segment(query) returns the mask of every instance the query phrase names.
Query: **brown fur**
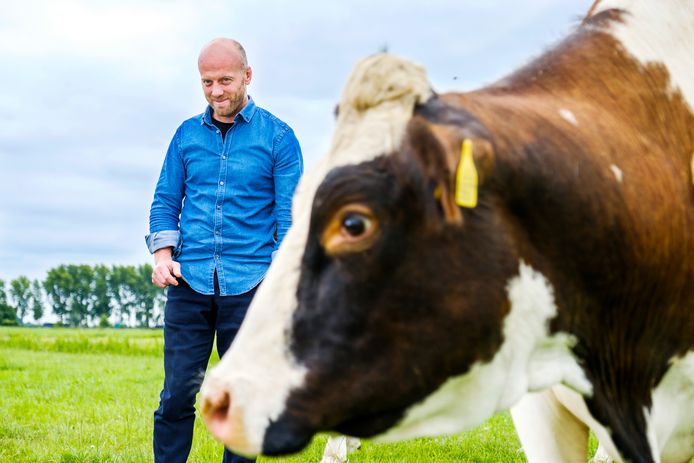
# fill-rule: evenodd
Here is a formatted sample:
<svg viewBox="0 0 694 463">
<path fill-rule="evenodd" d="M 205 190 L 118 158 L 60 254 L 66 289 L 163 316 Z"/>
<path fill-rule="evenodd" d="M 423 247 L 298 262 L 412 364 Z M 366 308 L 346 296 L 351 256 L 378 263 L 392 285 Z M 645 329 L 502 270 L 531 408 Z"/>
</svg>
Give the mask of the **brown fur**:
<svg viewBox="0 0 694 463">
<path fill-rule="evenodd" d="M 694 145 L 694 118 L 680 94 L 671 90 L 666 69 L 657 65 L 639 66 L 608 34 L 580 31 L 551 52 L 495 86 L 468 94 L 449 94 L 442 97 L 449 105 L 470 111 L 486 127 L 495 146 L 496 188 L 514 221 L 521 256 L 552 278 L 562 309 L 552 328 L 576 334 L 580 340 L 575 352 L 580 356 L 596 389 L 588 404 L 595 416 L 613 430 L 616 443 L 633 461 L 650 461 L 642 409 L 651 405 L 650 393 L 667 369 L 669 360 L 692 349 L 694 343 L 694 191 L 689 180 L 689 164 Z M 559 109 L 569 109 L 578 121 L 577 127 L 560 117 Z M 612 163 L 624 172 L 623 182 L 617 182 L 609 168 Z M 613 11 L 605 15 L 614 20 L 620 16 Z"/>
</svg>

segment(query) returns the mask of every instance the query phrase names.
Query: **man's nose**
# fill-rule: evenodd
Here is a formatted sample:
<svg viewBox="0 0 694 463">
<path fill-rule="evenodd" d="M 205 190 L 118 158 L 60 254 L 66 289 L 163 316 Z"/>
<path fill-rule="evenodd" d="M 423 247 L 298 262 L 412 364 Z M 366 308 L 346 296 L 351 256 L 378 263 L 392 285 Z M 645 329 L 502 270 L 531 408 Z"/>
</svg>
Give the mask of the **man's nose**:
<svg viewBox="0 0 694 463">
<path fill-rule="evenodd" d="M 213 84 L 211 92 L 212 97 L 213 96 L 221 96 L 223 93 L 221 86 L 214 84 Z"/>
</svg>

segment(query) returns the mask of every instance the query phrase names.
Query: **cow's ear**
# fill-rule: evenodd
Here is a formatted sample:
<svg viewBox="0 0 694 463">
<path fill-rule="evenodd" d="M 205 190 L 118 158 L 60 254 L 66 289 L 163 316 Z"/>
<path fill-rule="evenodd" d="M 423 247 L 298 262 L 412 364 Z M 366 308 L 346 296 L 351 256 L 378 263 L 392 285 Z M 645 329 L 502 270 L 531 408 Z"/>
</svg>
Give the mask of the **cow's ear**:
<svg viewBox="0 0 694 463">
<path fill-rule="evenodd" d="M 434 196 L 439 201 L 446 223 L 462 224 L 463 219 L 461 208 L 476 208 L 478 189 L 491 174 L 494 162 L 493 147 L 488 139 L 462 127 L 445 124 L 435 124 L 416 116 L 408 124 L 405 141 L 408 146 L 407 152 L 414 156 L 425 176 L 435 184 Z"/>
</svg>

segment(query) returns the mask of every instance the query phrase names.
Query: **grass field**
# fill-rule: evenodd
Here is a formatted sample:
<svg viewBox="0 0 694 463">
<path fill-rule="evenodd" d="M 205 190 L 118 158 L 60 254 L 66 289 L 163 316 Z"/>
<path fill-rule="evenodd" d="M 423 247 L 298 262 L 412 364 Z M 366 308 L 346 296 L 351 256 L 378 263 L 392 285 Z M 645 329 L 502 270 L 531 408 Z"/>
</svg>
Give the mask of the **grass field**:
<svg viewBox="0 0 694 463">
<path fill-rule="evenodd" d="M 162 335 L 160 331 L 146 330 L 96 330 L 21 328 L 0 328 L 0 462 L 15 463 L 55 462 L 66 463 L 151 462 L 152 413 L 158 404 L 158 395 L 163 382 Z M 362 448 L 350 456 L 350 462 L 525 462 L 524 457 L 508 414 L 500 414 L 475 430 L 462 434 L 440 438 L 420 439 L 394 444 L 363 443 Z M 222 447 L 208 435 L 201 421 L 197 419 L 190 463 L 221 462 Z M 303 453 L 283 458 L 259 458 L 260 462 L 294 463 L 319 462 L 327 436 L 319 435 Z"/>
</svg>

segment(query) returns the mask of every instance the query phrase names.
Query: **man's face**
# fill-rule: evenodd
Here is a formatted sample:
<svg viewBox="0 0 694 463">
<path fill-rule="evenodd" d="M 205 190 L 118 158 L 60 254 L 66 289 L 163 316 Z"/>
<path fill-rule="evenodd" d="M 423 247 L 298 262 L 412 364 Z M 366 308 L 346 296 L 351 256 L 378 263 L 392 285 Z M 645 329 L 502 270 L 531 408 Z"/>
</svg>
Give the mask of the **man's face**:
<svg viewBox="0 0 694 463">
<path fill-rule="evenodd" d="M 202 86 L 206 99 L 212 108 L 216 119 L 222 122 L 232 122 L 234 117 L 245 105 L 247 101 L 247 94 L 246 87 L 250 82 L 252 74 L 251 68 L 246 66 L 244 70 L 241 58 L 222 53 L 209 53 L 200 59 L 199 64 Z"/>
</svg>

